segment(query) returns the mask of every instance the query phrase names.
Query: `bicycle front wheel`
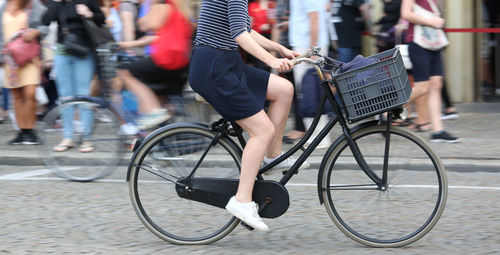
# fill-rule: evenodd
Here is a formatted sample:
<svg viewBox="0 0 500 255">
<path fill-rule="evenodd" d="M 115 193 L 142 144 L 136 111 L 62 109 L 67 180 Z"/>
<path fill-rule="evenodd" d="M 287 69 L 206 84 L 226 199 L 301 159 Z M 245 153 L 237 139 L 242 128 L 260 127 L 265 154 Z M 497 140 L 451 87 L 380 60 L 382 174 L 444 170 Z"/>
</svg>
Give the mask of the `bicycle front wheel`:
<svg viewBox="0 0 500 255">
<path fill-rule="evenodd" d="M 325 168 L 321 177 L 322 196 L 326 208 L 332 220 L 341 231 L 349 237 L 362 244 L 374 247 L 399 247 L 415 242 L 431 230 L 441 216 L 445 206 L 447 195 L 447 181 L 444 168 L 439 158 L 432 150 L 427 143 L 413 133 L 398 127 L 391 127 L 389 147 L 387 156 L 388 170 L 388 185 L 386 189 L 379 189 L 357 164 L 345 139 L 326 155 L 324 161 Z M 359 130 L 352 135 L 369 167 L 381 178 L 386 146 L 386 126 L 371 126 Z"/>
<path fill-rule="evenodd" d="M 216 134 L 204 128 L 176 124 L 177 128 L 167 128 L 144 142 L 133 157 L 128 176 L 130 198 L 134 209 L 142 222 L 149 230 L 162 239 L 177 244 L 206 244 L 216 241 L 230 233 L 238 224 L 239 220 L 220 208 L 179 197 L 176 190 L 176 182 L 180 179 L 189 175 L 195 166 L 199 164 L 194 177 L 206 177 L 238 179 L 241 159 L 241 150 L 225 138 L 220 138 L 217 142 L 213 143 Z M 200 163 L 200 159 L 206 153 L 204 158 Z"/>
<path fill-rule="evenodd" d="M 120 133 L 120 129 L 119 121 L 114 113 L 108 107 L 93 101 L 82 99 L 74 99 L 65 102 L 50 111 L 38 126 L 38 133 L 42 141 L 38 147 L 41 157 L 45 164 L 59 176 L 74 181 L 91 181 L 105 176 L 111 173 L 120 162 L 121 157 L 124 150 L 124 142 Z M 65 138 L 72 138 L 72 147 L 63 148 L 57 145 Z M 91 145 L 83 148 L 82 144 Z"/>
</svg>

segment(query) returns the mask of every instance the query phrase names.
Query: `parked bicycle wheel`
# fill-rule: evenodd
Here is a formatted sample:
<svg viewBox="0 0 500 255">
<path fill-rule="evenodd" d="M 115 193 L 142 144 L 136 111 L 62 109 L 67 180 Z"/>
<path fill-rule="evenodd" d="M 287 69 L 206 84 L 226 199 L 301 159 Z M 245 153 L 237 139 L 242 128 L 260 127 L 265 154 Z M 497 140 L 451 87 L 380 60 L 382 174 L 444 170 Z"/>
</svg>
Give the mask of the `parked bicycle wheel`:
<svg viewBox="0 0 500 255">
<path fill-rule="evenodd" d="M 144 225 L 153 233 L 164 240 L 178 244 L 206 244 L 216 241 L 230 233 L 240 221 L 223 209 L 179 197 L 176 190 L 176 184 L 180 178 L 188 176 L 198 164 L 194 177 L 205 177 L 238 179 L 241 159 L 241 150 L 229 139 L 223 137 L 214 142 L 215 133 L 193 124 L 173 124 L 151 134 L 142 144 L 132 158 L 127 178 L 129 185 L 129 191 L 132 204 L 138 216 Z M 201 155 L 205 155 L 204 159 L 200 163 Z"/>
<path fill-rule="evenodd" d="M 323 162 L 325 168 L 321 178 L 322 197 L 330 217 L 343 233 L 354 240 L 365 245 L 376 247 L 399 247 L 412 243 L 419 239 L 432 229 L 440 217 L 444 209 L 447 196 L 447 181 L 444 168 L 438 157 L 427 144 L 421 138 L 410 132 L 397 127 L 391 127 L 388 160 L 388 186 L 386 190 L 378 189 L 357 164 L 345 139 L 327 153 Z M 371 126 L 359 130 L 352 135 L 366 161 L 378 176 L 382 179 L 382 168 L 384 163 L 385 141 L 386 126 Z"/>
<path fill-rule="evenodd" d="M 124 148 L 124 143 L 120 134 L 120 127 L 119 122 L 115 114 L 104 104 L 90 100 L 75 98 L 65 102 L 50 111 L 38 127 L 38 133 L 42 141 L 38 148 L 44 163 L 58 175 L 69 180 L 80 181 L 91 181 L 105 176 L 111 173 L 120 162 Z M 63 139 L 72 137 L 72 145 L 65 147 L 57 146 Z"/>
</svg>

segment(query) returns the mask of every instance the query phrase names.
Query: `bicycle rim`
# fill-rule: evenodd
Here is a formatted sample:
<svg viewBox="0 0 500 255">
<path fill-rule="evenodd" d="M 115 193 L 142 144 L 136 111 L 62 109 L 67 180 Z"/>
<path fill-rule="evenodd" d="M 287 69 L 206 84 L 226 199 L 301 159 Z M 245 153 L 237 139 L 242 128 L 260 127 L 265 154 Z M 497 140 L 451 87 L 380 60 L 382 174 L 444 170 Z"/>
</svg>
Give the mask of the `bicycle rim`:
<svg viewBox="0 0 500 255">
<path fill-rule="evenodd" d="M 391 127 L 390 146 L 388 162 L 388 186 L 385 191 L 379 190 L 358 165 L 355 161 L 345 139 L 326 157 L 325 170 L 322 177 L 322 193 L 326 208 L 331 218 L 340 230 L 349 237 L 362 244 L 374 247 L 399 247 L 415 242 L 431 230 L 441 216 L 445 206 L 447 195 L 447 181 L 445 171 L 439 158 L 423 140 L 412 133 L 398 127 Z M 385 136 L 386 126 L 374 126 L 362 129 L 352 135 L 369 166 L 382 178 L 382 170 L 384 162 Z"/>
<path fill-rule="evenodd" d="M 113 113 L 107 108 L 105 108 L 98 104 L 88 101 L 77 100 L 66 102 L 51 110 L 40 124 L 38 128 L 40 137 L 42 142 L 38 147 L 41 157 L 46 165 L 51 169 L 59 176 L 74 181 L 91 181 L 105 176 L 111 173 L 120 162 L 121 157 L 124 150 L 124 143 L 119 133 L 119 122 Z M 73 147 L 61 152 L 57 152 L 53 149 L 67 136 L 72 137 Z M 83 141 L 92 144 L 93 151 L 89 152 L 80 152 L 80 147 Z"/>
<path fill-rule="evenodd" d="M 129 187 L 131 202 L 139 218 L 148 229 L 162 239 L 177 244 L 206 244 L 216 241 L 230 233 L 240 222 L 223 209 L 179 197 L 175 189 L 175 183 L 179 178 L 186 177 L 192 170 L 206 149 L 210 147 L 208 153 L 196 172 L 194 177 L 213 177 L 238 179 L 241 159 L 241 152 L 225 140 L 221 138 L 215 145 L 211 145 L 213 138 L 215 134 L 205 129 L 184 127 L 165 131 L 148 140 L 139 150 L 132 160 L 132 166 L 129 176 Z"/>
</svg>

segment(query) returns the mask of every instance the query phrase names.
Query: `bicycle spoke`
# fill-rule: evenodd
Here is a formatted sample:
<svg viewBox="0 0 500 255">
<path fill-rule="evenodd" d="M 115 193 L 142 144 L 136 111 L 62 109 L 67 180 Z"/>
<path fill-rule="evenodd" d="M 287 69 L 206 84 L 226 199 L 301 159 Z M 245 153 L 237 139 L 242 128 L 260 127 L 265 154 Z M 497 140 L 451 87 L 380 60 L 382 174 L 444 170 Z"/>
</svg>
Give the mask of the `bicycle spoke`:
<svg viewBox="0 0 500 255">
<path fill-rule="evenodd" d="M 171 182 L 175 184 L 178 182 L 176 181 L 180 179 L 180 178 L 154 167 L 144 164 L 141 165 L 133 164 L 133 166 L 138 167 L 146 171 L 163 179 Z M 157 173 L 158 172 L 167 175 L 175 179 L 175 181 L 172 180 Z"/>
<path fill-rule="evenodd" d="M 380 188 L 376 185 L 372 184 L 361 184 L 359 185 L 332 185 L 328 188 L 324 189 L 325 190 L 377 190 Z"/>
</svg>

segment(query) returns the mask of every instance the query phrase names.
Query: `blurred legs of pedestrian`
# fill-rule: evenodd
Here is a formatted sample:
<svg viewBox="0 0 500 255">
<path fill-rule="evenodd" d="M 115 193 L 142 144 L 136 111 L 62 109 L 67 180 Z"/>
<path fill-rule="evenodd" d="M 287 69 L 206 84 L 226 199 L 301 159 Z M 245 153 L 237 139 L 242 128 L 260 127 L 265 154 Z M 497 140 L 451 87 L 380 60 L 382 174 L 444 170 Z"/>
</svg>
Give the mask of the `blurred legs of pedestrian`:
<svg viewBox="0 0 500 255">
<path fill-rule="evenodd" d="M 90 89 L 90 85 L 94 71 L 94 61 L 90 54 L 85 59 L 70 55 L 56 55 L 54 61 L 54 68 L 56 68 L 56 83 L 58 94 L 61 99 L 66 99 L 73 96 L 80 95 L 89 95 Z M 62 113 L 63 121 L 63 139 L 58 145 L 54 147 L 54 151 L 58 152 L 62 152 L 67 150 L 73 146 L 74 132 L 74 128 L 73 124 L 74 118 L 74 108 L 68 108 Z M 82 152 L 90 152 L 94 150 L 94 147 L 88 142 L 84 140 L 90 134 L 93 123 L 93 115 L 91 109 L 87 109 L 79 108 L 79 114 L 82 125 L 82 131 L 84 135 L 79 151 Z"/>
<path fill-rule="evenodd" d="M 297 96 L 300 97 L 301 95 L 301 90 L 302 80 L 306 72 L 311 68 L 313 68 L 313 66 L 309 64 L 302 64 L 294 67 L 293 72 L 294 72 L 295 88 L 296 92 L 298 90 L 299 92 Z M 310 138 L 307 143 L 308 144 L 318 135 L 320 130 L 328 123 L 329 118 L 327 114 L 323 114 L 320 118 L 319 123 L 315 130 L 313 134 Z M 317 148 L 324 148 L 329 146 L 332 142 L 330 136 L 326 136 L 320 143 Z M 303 121 L 305 129 L 306 130 L 311 126 L 313 118 L 303 118 Z M 320 53 L 323 56 L 328 54 L 328 47 L 322 47 Z M 294 47 L 294 51 L 301 53 L 301 54 L 307 52 L 307 49 L 305 49 Z"/>
<path fill-rule="evenodd" d="M 36 112 L 37 102 L 35 98 L 35 92 L 38 85 L 35 84 L 31 85 L 27 85 L 17 88 L 12 88 L 11 90 L 13 97 L 14 108 L 17 124 L 20 129 L 20 131 L 17 136 L 13 140 L 9 141 L 9 144 L 20 144 L 31 145 L 38 144 L 39 141 L 33 129 L 35 125 L 36 119 Z"/>
<path fill-rule="evenodd" d="M 119 77 L 121 77 L 128 91 L 132 92 L 137 98 L 139 103 L 139 112 L 141 112 L 142 116 L 138 121 L 138 128 L 143 129 L 147 129 L 153 127 L 166 121 L 171 117 L 167 110 L 162 108 L 161 104 L 156 95 L 148 86 L 135 77 L 127 70 L 119 70 Z"/>
<path fill-rule="evenodd" d="M 0 108 L 0 123 L 4 122 L 7 118 L 8 111 L 9 107 L 9 89 L 5 88 L 2 88 L 2 99 L 3 105 L 2 103 L 2 108 Z"/>
<path fill-rule="evenodd" d="M 293 105 L 293 109 L 294 115 L 293 113 L 294 121 L 294 129 L 287 132 L 288 133 L 283 136 L 283 141 L 288 144 L 292 144 L 296 141 L 304 136 L 306 130 L 304 124 L 303 119 L 300 113 L 298 105 L 297 96 L 298 91 L 296 87 L 295 88 L 294 76 L 293 72 L 288 72 L 284 74 L 284 78 L 288 79 L 293 85 L 294 83 Z"/>
<path fill-rule="evenodd" d="M 444 109 L 441 118 L 443 120 L 448 120 L 455 119 L 459 117 L 458 113 L 456 109 L 453 105 L 449 97 L 447 85 L 445 79 L 443 79 L 443 86 L 441 91 L 442 95 L 443 105 Z"/>
</svg>

